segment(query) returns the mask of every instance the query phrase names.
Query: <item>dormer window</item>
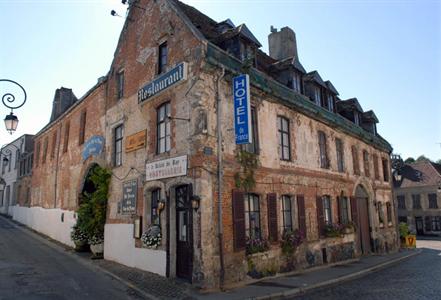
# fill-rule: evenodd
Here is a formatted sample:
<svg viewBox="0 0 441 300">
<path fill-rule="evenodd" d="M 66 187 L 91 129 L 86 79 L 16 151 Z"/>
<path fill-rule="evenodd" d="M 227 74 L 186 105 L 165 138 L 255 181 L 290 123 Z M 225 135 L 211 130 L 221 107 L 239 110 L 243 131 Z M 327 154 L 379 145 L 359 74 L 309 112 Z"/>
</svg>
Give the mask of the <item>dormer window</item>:
<svg viewBox="0 0 441 300">
<path fill-rule="evenodd" d="M 241 43 L 240 59 L 244 62 L 248 60 L 251 60 L 252 62 L 252 66 L 256 67 L 255 66 L 255 48 L 248 44 L 247 43 L 241 42 L 240 45 Z"/>
<path fill-rule="evenodd" d="M 293 74 L 292 85 L 293 90 L 299 93 L 301 93 L 301 76 L 296 72 Z"/>
<path fill-rule="evenodd" d="M 358 112 L 356 111 L 354 111 L 354 123 L 359 126 L 360 124 L 360 117 Z"/>
<path fill-rule="evenodd" d="M 376 125 L 375 123 L 372 123 L 372 132 L 375 136 L 377 134 Z"/>
<path fill-rule="evenodd" d="M 334 109 L 334 105 L 333 96 L 330 94 L 329 93 L 327 99 L 328 103 L 328 107 L 329 111 L 333 112 L 335 111 Z"/>
<path fill-rule="evenodd" d="M 319 88 L 315 88 L 314 91 L 314 100 L 317 105 L 321 106 L 321 92 Z"/>
</svg>

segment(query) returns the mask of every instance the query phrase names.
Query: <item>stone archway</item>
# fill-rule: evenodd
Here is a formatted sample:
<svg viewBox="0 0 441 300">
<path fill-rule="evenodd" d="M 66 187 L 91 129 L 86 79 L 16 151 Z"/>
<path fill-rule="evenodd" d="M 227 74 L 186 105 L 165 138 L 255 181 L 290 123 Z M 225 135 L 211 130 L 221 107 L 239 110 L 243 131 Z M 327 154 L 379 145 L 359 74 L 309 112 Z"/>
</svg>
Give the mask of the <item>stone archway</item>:
<svg viewBox="0 0 441 300">
<path fill-rule="evenodd" d="M 84 198 L 84 193 L 86 192 L 90 194 L 94 192 L 96 188 L 92 181 L 91 182 L 90 176 L 95 169 L 101 167 L 96 163 L 91 163 L 87 168 L 86 172 L 84 172 L 84 176 L 82 179 L 81 184 L 78 195 L 78 207 L 80 206 Z"/>
<path fill-rule="evenodd" d="M 355 190 L 355 198 L 357 209 L 357 220 L 353 220 L 357 225 L 358 231 L 357 229 L 358 234 L 359 248 L 363 254 L 368 254 L 372 252 L 371 243 L 370 227 L 369 206 L 370 201 L 369 200 L 369 195 L 364 186 L 358 183 Z"/>
</svg>

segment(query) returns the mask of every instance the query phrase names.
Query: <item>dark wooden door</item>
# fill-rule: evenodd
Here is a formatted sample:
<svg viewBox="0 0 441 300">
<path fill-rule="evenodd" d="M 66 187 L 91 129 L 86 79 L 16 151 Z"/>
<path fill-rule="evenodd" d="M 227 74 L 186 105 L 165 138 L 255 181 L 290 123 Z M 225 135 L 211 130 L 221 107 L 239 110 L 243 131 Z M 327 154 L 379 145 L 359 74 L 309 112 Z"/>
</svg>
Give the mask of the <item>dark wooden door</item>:
<svg viewBox="0 0 441 300">
<path fill-rule="evenodd" d="M 369 229 L 369 224 L 368 203 L 368 199 L 363 197 L 358 197 L 357 200 L 358 213 L 359 223 L 359 239 L 361 247 L 361 250 L 363 254 L 367 254 L 371 252 L 370 234 Z"/>
<path fill-rule="evenodd" d="M 192 227 L 192 211 L 188 185 L 184 185 L 176 188 L 176 238 L 177 248 L 176 271 L 176 276 L 191 281 L 193 256 Z"/>
<path fill-rule="evenodd" d="M 423 225 L 423 221 L 422 217 L 415 217 L 416 231 L 418 236 L 419 235 L 423 235 L 424 233 Z"/>
</svg>

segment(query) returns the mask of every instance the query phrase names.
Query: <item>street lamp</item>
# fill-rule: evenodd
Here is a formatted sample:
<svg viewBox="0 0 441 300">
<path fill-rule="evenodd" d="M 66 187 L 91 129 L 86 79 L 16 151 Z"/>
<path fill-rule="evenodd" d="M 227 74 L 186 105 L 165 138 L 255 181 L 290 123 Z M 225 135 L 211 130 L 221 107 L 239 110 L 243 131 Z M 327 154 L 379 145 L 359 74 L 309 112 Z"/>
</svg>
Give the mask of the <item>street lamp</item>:
<svg viewBox="0 0 441 300">
<path fill-rule="evenodd" d="M 19 108 L 24 105 L 27 99 L 27 95 L 25 89 L 18 83 L 12 80 L 6 79 L 0 79 L 0 81 L 7 82 L 11 83 L 19 87 L 23 94 L 23 100 L 21 101 L 16 101 L 16 99 L 13 93 L 11 92 L 7 92 L 3 94 L 2 99 L 3 104 L 8 108 L 12 109 L 11 110 L 10 114 L 6 115 L 5 119 L 4 120 L 6 128 L 7 131 L 11 134 L 15 132 L 19 121 L 16 115 L 13 114 L 13 110 Z"/>
</svg>

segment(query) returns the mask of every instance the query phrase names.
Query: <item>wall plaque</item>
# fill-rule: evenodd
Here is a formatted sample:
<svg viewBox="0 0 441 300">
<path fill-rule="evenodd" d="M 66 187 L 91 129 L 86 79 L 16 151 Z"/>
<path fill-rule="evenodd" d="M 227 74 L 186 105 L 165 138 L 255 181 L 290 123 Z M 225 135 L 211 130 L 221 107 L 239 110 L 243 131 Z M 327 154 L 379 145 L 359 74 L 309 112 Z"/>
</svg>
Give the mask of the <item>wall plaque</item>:
<svg viewBox="0 0 441 300">
<path fill-rule="evenodd" d="M 124 214 L 134 214 L 136 213 L 137 191 L 137 179 L 133 180 L 127 181 L 123 183 L 123 198 L 121 202 L 121 213 Z"/>
<path fill-rule="evenodd" d="M 125 151 L 128 152 L 134 151 L 142 148 L 145 147 L 146 143 L 146 130 L 144 130 L 127 137 L 125 147 Z"/>
<path fill-rule="evenodd" d="M 185 176 L 187 173 L 187 155 L 166 159 L 146 164 L 146 181 L 150 181 L 158 179 L 165 178 L 181 176 Z"/>
</svg>

